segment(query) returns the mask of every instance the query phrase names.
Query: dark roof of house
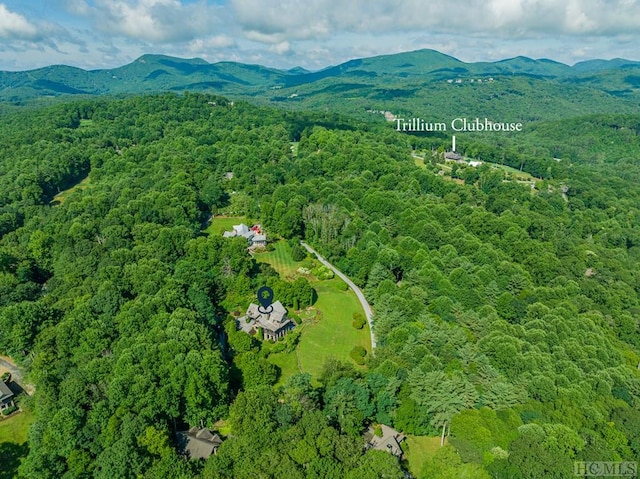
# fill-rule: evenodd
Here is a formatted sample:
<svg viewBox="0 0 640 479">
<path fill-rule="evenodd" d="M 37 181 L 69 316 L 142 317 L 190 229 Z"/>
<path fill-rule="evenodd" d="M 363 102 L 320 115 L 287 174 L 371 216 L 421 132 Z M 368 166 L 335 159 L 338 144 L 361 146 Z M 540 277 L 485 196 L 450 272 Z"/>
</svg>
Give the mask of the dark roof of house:
<svg viewBox="0 0 640 479">
<path fill-rule="evenodd" d="M 2 381 L 0 381 L 0 401 L 6 401 L 10 399 L 14 396 L 14 394 L 8 386 L 7 384 L 6 384 Z"/>
<path fill-rule="evenodd" d="M 179 447 L 182 453 L 187 455 L 193 459 L 207 459 L 221 445 L 222 441 L 218 434 L 214 434 L 210 429 L 193 427 L 187 431 L 177 432 Z"/>
</svg>

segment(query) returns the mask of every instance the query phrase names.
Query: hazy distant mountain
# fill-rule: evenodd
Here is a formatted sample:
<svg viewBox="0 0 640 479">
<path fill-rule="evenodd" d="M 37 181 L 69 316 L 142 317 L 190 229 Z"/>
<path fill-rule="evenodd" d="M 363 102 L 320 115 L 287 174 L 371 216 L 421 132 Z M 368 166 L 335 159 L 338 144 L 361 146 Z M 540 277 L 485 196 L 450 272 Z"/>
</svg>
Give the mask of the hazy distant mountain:
<svg viewBox="0 0 640 479">
<path fill-rule="evenodd" d="M 0 72 L 0 100 L 19 103 L 32 98 L 80 95 L 131 94 L 166 91 L 208 91 L 234 97 L 248 97 L 295 107 L 332 107 L 352 112 L 387 109 L 409 112 L 436 108 L 440 111 L 455 110 L 472 114 L 480 108 L 494 114 L 513 113 L 529 115 L 533 119 L 543 116 L 556 117 L 590 112 L 635 111 L 640 89 L 640 63 L 622 59 L 585 61 L 572 66 L 550 60 L 519 57 L 493 62 L 467 63 L 433 50 L 419 50 L 410 52 L 352 60 L 314 72 L 299 67 L 283 70 L 231 62 L 209 63 L 201 59 L 183 59 L 160 55 L 144 55 L 133 62 L 118 68 L 88 71 L 68 66 L 54 66 L 23 72 Z"/>
</svg>

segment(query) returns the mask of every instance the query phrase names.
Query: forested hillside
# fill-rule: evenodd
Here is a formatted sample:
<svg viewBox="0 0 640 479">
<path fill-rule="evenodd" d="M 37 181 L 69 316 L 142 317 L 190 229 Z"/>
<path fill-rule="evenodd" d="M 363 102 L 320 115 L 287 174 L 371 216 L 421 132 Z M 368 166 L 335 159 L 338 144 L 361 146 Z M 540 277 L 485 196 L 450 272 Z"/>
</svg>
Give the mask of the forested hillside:
<svg viewBox="0 0 640 479">
<path fill-rule="evenodd" d="M 106 95 L 130 95 L 171 91 L 175 92 L 194 91 L 223 94 L 234 100 L 244 99 L 289 109 L 302 110 L 338 111 L 362 119 L 383 121 L 380 112 L 389 111 L 399 115 L 420 116 L 440 121 L 466 115 L 473 117 L 481 114 L 498 121 L 516 121 L 525 122 L 565 118 L 592 113 L 636 113 L 639 97 L 640 63 L 621 59 L 585 62 L 570 66 L 550 60 L 519 57 L 493 62 L 468 63 L 433 50 L 424 50 L 357 59 L 311 72 L 298 68 L 284 70 L 232 62 L 209 63 L 199 58 L 187 59 L 158 55 L 144 55 L 129 64 L 115 68 L 89 71 L 62 65 L 21 72 L 0 72 L 0 100 L 17 105 L 49 103 L 73 98 Z"/>
<path fill-rule="evenodd" d="M 421 478 L 572 478 L 574 460 L 620 461 L 640 458 L 640 210 L 640 169 L 636 162 L 638 116 L 572 119 L 581 134 L 566 144 L 557 123 L 542 123 L 502 146 L 480 136 L 473 139 L 474 154 L 516 166 L 543 178 L 539 188 L 504 180 L 504 173 L 485 164 L 463 182 L 439 175 L 437 159 L 417 167 L 410 151 L 443 147 L 445 138 L 407 136 L 386 125 L 362 123 L 335 115 L 286 112 L 203 94 L 166 94 L 125 99 L 84 100 L 41 109 L 3 112 L 0 125 L 0 354 L 9 354 L 28 368 L 37 390 L 30 405 L 38 419 L 29 432 L 29 453 L 18 470 L 22 478 L 194 477 L 211 478 L 402 478 L 407 465 L 386 452 L 364 449 L 362 434 L 370 424 L 384 423 L 413 436 L 448 434 L 447 444 L 428 457 L 417 474 Z M 235 330 L 228 313 L 254 299 L 256 289 L 277 273 L 248 254 L 243 239 L 228 240 L 201 232 L 210 215 L 231 205 L 236 212 L 258 219 L 274 234 L 309 242 L 363 288 L 375 311 L 374 328 L 379 344 L 362 369 L 336 361 L 326 362 L 320 375 L 297 374 L 281 379 L 262 342 Z M 175 432 L 193 425 L 212 425 L 221 419 L 230 431 L 224 443 L 207 461 L 186 461 L 176 453 Z M 616 150 L 604 138 L 612 123 L 630 147 Z M 54 195 L 82 182 L 54 202 Z"/>
</svg>

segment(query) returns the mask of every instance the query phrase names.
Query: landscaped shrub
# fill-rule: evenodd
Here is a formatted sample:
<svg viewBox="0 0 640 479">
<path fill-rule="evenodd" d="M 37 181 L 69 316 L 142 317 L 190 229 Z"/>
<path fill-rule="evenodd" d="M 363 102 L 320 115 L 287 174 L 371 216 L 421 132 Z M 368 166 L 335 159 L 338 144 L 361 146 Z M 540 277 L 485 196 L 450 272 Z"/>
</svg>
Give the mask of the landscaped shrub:
<svg viewBox="0 0 640 479">
<path fill-rule="evenodd" d="M 7 416 L 18 410 L 18 407 L 14 405 L 2 411 L 3 416 Z"/>
<path fill-rule="evenodd" d="M 353 315 L 353 319 L 352 324 L 354 328 L 358 329 L 362 329 L 366 323 L 366 319 L 364 315 L 362 313 L 358 312 L 354 312 Z"/>
<path fill-rule="evenodd" d="M 333 279 L 334 275 L 333 271 L 329 268 L 323 265 L 317 267 L 312 270 L 313 275 L 320 280 L 326 280 Z"/>
<path fill-rule="evenodd" d="M 338 285 L 337 285 L 339 290 L 343 291 L 347 291 L 349 288 L 348 284 L 343 281 L 340 281 Z"/>
<path fill-rule="evenodd" d="M 302 262 L 300 266 L 309 270 L 311 270 L 315 268 L 319 264 L 317 260 L 315 260 L 309 256 L 307 256 Z"/>
<path fill-rule="evenodd" d="M 350 357 L 359 365 L 364 365 L 364 359 L 367 354 L 367 351 L 361 346 L 355 346 L 351 351 L 350 353 Z"/>
<path fill-rule="evenodd" d="M 305 259 L 307 255 L 306 250 L 298 243 L 294 243 L 291 249 L 291 256 L 293 260 L 297 262 L 301 261 Z"/>
</svg>

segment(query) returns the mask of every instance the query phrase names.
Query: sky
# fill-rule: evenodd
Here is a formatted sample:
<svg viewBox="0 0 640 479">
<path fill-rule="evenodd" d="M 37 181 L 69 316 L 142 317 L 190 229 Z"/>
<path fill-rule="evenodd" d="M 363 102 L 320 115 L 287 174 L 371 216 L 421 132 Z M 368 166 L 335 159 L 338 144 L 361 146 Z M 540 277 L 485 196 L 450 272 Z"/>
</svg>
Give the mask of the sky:
<svg viewBox="0 0 640 479">
<path fill-rule="evenodd" d="M 568 64 L 595 58 L 624 58 L 640 61 L 640 0 L 221 0 L 0 0 L 0 70 L 26 70 L 53 64 L 64 64 L 89 69 L 111 68 L 129 63 L 145 53 L 165 54 L 185 58 L 198 57 L 210 62 L 235 61 L 285 69 L 299 66 L 316 70 L 352 59 L 428 48 L 437 50 L 468 62 L 498 60 L 522 55 L 534 58 L 548 58 Z"/>
</svg>

